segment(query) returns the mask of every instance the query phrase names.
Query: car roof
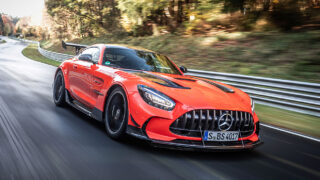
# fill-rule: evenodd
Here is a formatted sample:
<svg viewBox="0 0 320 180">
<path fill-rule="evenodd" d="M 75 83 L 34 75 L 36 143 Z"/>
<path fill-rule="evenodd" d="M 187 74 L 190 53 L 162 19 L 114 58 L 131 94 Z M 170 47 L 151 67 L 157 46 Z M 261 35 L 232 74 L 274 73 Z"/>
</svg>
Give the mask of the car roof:
<svg viewBox="0 0 320 180">
<path fill-rule="evenodd" d="M 141 47 L 135 46 L 126 45 L 122 44 L 96 44 L 91 46 L 105 46 L 107 48 L 117 48 L 126 49 L 130 49 L 140 51 L 151 52 L 155 53 L 155 52 Z"/>
</svg>

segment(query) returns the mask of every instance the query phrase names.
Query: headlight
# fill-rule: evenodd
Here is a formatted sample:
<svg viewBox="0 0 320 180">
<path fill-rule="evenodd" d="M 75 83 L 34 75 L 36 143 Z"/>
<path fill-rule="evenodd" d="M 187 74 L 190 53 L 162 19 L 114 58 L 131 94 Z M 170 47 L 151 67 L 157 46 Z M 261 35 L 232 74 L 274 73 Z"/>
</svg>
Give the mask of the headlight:
<svg viewBox="0 0 320 180">
<path fill-rule="evenodd" d="M 171 111 L 175 106 L 175 102 L 169 98 L 169 97 L 158 91 L 149 87 L 142 85 L 138 85 L 138 89 L 141 96 L 144 100 L 144 101 L 150 105 L 164 110 Z"/>
<path fill-rule="evenodd" d="M 251 99 L 251 108 L 253 114 L 254 112 L 254 102 L 252 98 Z"/>
</svg>

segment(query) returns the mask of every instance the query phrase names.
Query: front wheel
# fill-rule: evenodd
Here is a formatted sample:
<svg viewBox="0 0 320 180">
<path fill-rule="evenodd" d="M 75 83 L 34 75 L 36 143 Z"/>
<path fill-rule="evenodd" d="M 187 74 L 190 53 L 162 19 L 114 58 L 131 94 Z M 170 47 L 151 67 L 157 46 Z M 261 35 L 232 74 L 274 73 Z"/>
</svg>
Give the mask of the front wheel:
<svg viewBox="0 0 320 180">
<path fill-rule="evenodd" d="M 53 88 L 53 98 L 54 102 L 57 106 L 61 106 L 65 105 L 65 86 L 64 79 L 62 71 L 58 71 L 55 77 Z"/>
<path fill-rule="evenodd" d="M 117 87 L 112 91 L 107 100 L 106 106 L 105 109 L 105 123 L 107 134 L 112 138 L 117 140 L 121 139 L 125 136 L 128 120 L 128 105 L 126 95 L 124 91 L 121 87 Z"/>
</svg>

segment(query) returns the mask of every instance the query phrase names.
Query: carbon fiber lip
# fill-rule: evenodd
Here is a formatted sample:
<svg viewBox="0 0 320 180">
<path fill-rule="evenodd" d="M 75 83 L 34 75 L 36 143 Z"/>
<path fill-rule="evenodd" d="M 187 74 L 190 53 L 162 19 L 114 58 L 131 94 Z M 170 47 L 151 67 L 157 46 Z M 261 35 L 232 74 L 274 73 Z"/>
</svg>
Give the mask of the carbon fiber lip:
<svg viewBox="0 0 320 180">
<path fill-rule="evenodd" d="M 246 150 L 255 148 L 263 144 L 263 141 L 259 140 L 255 142 L 249 143 L 242 145 L 221 146 L 213 146 L 207 145 L 209 146 L 198 145 L 190 144 L 178 143 L 162 141 L 154 140 L 150 140 L 150 144 L 155 147 L 168 149 L 196 151 L 229 151 Z"/>
</svg>

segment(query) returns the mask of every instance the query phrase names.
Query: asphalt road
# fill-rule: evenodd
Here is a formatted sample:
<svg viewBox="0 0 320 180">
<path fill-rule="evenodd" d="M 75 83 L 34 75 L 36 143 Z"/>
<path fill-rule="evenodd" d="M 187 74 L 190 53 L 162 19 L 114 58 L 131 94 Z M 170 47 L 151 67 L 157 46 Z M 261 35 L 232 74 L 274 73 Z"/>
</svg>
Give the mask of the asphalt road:
<svg viewBox="0 0 320 180">
<path fill-rule="evenodd" d="M 250 152 L 218 152 L 212 153 L 190 152 L 156 149 L 143 142 L 130 139 L 125 142 L 118 142 L 111 139 L 106 135 L 103 125 L 70 108 L 60 108 L 55 106 L 52 99 L 52 85 L 55 67 L 30 60 L 24 57 L 21 53 L 26 44 L 6 38 L 8 42 L 0 45 L 0 179 L 145 179 L 272 179 L 320 179 L 320 143 L 266 128 L 262 126 L 261 135 L 265 144 Z"/>
</svg>

